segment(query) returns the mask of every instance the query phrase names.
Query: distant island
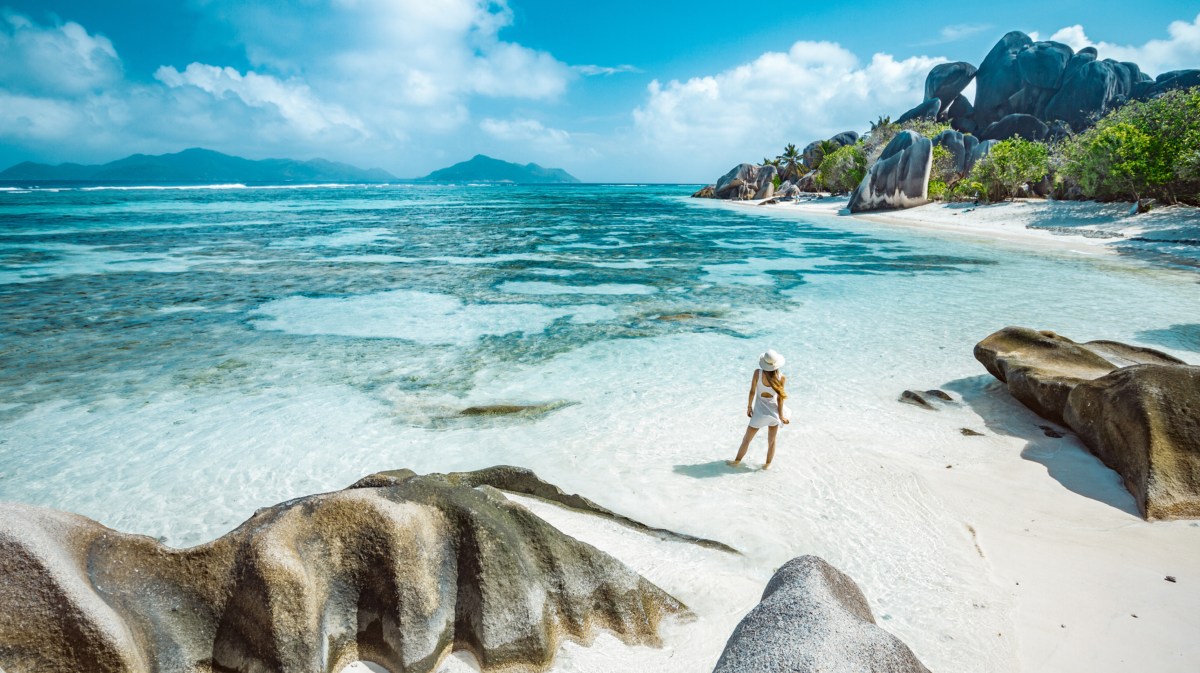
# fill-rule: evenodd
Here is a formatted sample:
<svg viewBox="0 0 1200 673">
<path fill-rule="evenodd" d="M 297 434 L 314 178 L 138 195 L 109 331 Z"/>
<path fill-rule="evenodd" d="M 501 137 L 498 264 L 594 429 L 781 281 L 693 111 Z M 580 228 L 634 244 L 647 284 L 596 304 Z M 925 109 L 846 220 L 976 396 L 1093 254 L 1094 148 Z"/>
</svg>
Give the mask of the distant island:
<svg viewBox="0 0 1200 673">
<path fill-rule="evenodd" d="M 479 154 L 471 159 L 437 171 L 417 180 L 421 182 L 479 182 L 530 183 L 544 184 L 551 183 L 579 183 L 580 180 L 563 170 L 556 168 L 546 168 L 534 163 L 522 165 L 504 161 Z"/>
<path fill-rule="evenodd" d="M 254 185 L 328 183 L 438 183 L 471 182 L 527 184 L 580 183 L 578 179 L 562 169 L 546 168 L 534 163 L 523 165 L 480 155 L 417 179 L 401 179 L 380 168 L 362 169 L 348 164 L 319 159 L 304 161 L 285 159 L 252 160 L 202 148 L 192 148 L 173 154 L 153 155 L 137 154 L 101 165 L 21 163 L 0 172 L 0 181 L 26 185 L 74 183 L 119 184 L 247 184 Z"/>
<path fill-rule="evenodd" d="M 222 184 L 231 183 L 272 184 L 334 182 L 372 183 L 397 182 L 396 177 L 381 169 L 361 169 L 347 164 L 318 159 L 303 161 L 284 159 L 251 160 L 201 148 L 192 148 L 174 154 L 154 155 L 137 154 L 101 165 L 84 165 L 72 163 L 53 165 L 24 162 L 0 172 L 0 181 L 35 183 L 77 182 L 112 183 L 189 183 Z"/>
</svg>

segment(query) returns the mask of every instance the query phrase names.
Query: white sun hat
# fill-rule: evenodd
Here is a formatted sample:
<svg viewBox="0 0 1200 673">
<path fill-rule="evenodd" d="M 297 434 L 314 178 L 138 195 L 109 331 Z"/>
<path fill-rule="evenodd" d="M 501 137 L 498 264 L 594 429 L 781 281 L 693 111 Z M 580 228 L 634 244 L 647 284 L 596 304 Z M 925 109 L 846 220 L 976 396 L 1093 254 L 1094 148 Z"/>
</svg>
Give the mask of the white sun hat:
<svg viewBox="0 0 1200 673">
<path fill-rule="evenodd" d="M 762 354 L 759 359 L 759 368 L 765 371 L 775 371 L 781 368 L 786 362 L 785 358 L 775 350 L 771 349 Z"/>
</svg>

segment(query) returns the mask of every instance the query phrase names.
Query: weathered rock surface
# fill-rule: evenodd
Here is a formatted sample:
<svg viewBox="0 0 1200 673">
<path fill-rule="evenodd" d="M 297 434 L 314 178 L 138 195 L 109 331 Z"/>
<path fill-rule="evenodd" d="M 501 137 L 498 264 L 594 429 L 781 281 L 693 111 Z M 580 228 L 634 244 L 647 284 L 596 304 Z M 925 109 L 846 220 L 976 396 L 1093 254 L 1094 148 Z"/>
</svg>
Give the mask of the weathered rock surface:
<svg viewBox="0 0 1200 673">
<path fill-rule="evenodd" d="M 924 96 L 926 100 L 935 98 L 941 100 L 941 112 L 949 109 L 976 75 L 977 69 L 974 65 L 964 62 L 941 63 L 930 70 L 925 81 Z"/>
<path fill-rule="evenodd" d="M 818 140 L 810 143 L 806 146 L 802 152 L 802 157 L 805 165 L 811 169 L 816 169 L 820 164 L 824 157 L 821 149 L 822 141 Z M 847 131 L 836 134 L 827 140 L 837 148 L 853 144 L 858 140 L 858 133 L 853 131 Z"/>
<path fill-rule="evenodd" d="M 974 106 L 975 122 L 982 129 L 1011 112 L 1008 108 L 1008 100 L 1020 90 L 1022 82 L 1021 74 L 1017 61 L 1017 53 L 1033 43 L 1029 36 L 1019 31 L 1014 31 L 1007 34 L 993 47 L 980 65 L 976 74 L 976 94 Z"/>
<path fill-rule="evenodd" d="M 715 185 L 708 185 L 703 187 L 692 195 L 692 198 L 716 198 L 715 191 Z"/>
<path fill-rule="evenodd" d="M 855 131 L 845 131 L 835 135 L 830 138 L 830 141 L 838 145 L 839 147 L 853 144 L 857 142 L 859 138 L 859 134 Z"/>
<path fill-rule="evenodd" d="M 924 391 L 904 390 L 898 398 L 900 402 L 909 404 L 931 410 L 938 410 L 930 400 L 939 400 L 945 402 L 950 402 L 954 400 L 950 395 L 939 389 L 933 389 Z"/>
<path fill-rule="evenodd" d="M 1082 382 L 1070 393 L 1064 419 L 1095 455 L 1120 475 L 1146 519 L 1200 518 L 1200 367 L 1177 365 L 1147 365 L 1129 366 L 1092 381 Z"/>
<path fill-rule="evenodd" d="M 988 155 L 992 147 L 1000 141 L 993 140 L 985 140 L 973 145 L 970 151 L 966 172 L 970 172 L 976 162 Z"/>
<path fill-rule="evenodd" d="M 1120 474 L 1146 519 L 1200 517 L 1200 369 L 1156 350 L 1109 341 L 1078 343 L 1054 333 L 1010 326 L 989 336 L 975 346 L 975 357 L 996 377 L 1005 383 L 1012 395 L 1040 416 L 1071 428 L 1097 457 Z"/>
<path fill-rule="evenodd" d="M 1200 86 L 1200 70 L 1194 69 L 1165 72 L 1154 79 L 1153 83 L 1143 89 L 1143 97 L 1149 97 L 1161 94 L 1174 89 L 1182 89 Z"/>
<path fill-rule="evenodd" d="M 0 668 L 10 673 L 105 672 L 183 673 L 336 672 L 355 660 L 371 660 L 395 671 L 433 671 L 450 650 L 469 649 L 486 669 L 548 667 L 563 639 L 588 640 L 599 627 L 631 644 L 655 644 L 661 619 L 688 611 L 681 603 L 606 554 L 566 536 L 524 508 L 506 499 L 496 488 L 573 499 L 524 469 L 497 468 L 471 473 L 418 476 L 407 470 L 372 475 L 343 491 L 301 498 L 261 510 L 231 533 L 204 545 L 178 551 L 146 537 L 120 533 L 78 515 L 12 503 L 0 504 Z"/>
<path fill-rule="evenodd" d="M 1060 424 L 1066 424 L 1063 415 L 1070 392 L 1080 383 L 1101 377 L 1120 367 L 1135 364 L 1160 364 L 1183 365 L 1182 361 L 1153 349 L 1132 346 L 1110 341 L 1096 341 L 1080 344 L 1050 331 L 1041 331 L 1020 327 L 1007 327 L 983 339 L 974 347 L 974 355 L 992 375 L 1006 384 L 1011 394 L 1039 415 Z"/>
<path fill-rule="evenodd" d="M 778 170 L 776 166 L 768 164 L 758 168 L 757 187 L 754 198 L 759 200 L 770 198 L 774 195 L 774 181 L 778 174 Z"/>
<path fill-rule="evenodd" d="M 929 673 L 927 669 L 904 643 L 877 625 L 865 596 L 852 579 L 817 556 L 801 556 L 790 561 L 778 570 L 767 585 L 760 603 L 743 618 L 728 641 L 713 673 L 813 673 L 841 671 L 859 673 Z"/>
<path fill-rule="evenodd" d="M 936 98 L 930 98 L 918 105 L 902 114 L 896 121 L 896 123 L 903 123 L 914 120 L 936 120 L 942 107 L 941 101 Z"/>
<path fill-rule="evenodd" d="M 933 146 L 943 146 L 951 155 L 955 172 L 961 176 L 966 175 L 973 164 L 972 155 L 979 141 L 974 135 L 964 134 L 955 130 L 947 130 L 940 133 L 932 139 Z"/>
<path fill-rule="evenodd" d="M 743 200 L 752 198 L 758 189 L 758 177 L 759 167 L 752 164 L 743 163 L 730 170 L 718 180 L 715 186 L 715 198 Z"/>
<path fill-rule="evenodd" d="M 923 204 L 928 200 L 928 184 L 932 161 L 932 142 L 912 131 L 905 130 L 897 134 L 884 149 L 879 159 L 869 170 L 851 196 L 848 209 L 853 213 L 892 208 L 905 208 Z"/>
<path fill-rule="evenodd" d="M 1005 140 L 1018 137 L 1031 141 L 1045 141 L 1051 133 L 1049 127 L 1033 115 L 1016 113 L 1007 115 L 998 121 L 987 126 L 977 137 L 981 140 Z"/>
</svg>

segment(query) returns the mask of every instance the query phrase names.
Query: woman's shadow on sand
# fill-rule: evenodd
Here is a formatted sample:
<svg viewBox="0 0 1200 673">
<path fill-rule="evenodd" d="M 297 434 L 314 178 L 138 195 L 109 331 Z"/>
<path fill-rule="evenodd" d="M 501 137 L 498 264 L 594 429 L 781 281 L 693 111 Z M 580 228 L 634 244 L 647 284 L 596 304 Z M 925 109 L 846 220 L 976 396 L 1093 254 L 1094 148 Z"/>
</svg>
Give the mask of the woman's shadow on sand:
<svg viewBox="0 0 1200 673">
<path fill-rule="evenodd" d="M 761 468 L 744 464 L 737 466 L 731 466 L 724 460 L 714 460 L 709 462 L 693 464 L 679 464 L 674 466 L 673 472 L 698 479 L 713 478 L 756 471 Z"/>
<path fill-rule="evenodd" d="M 982 375 L 954 380 L 945 384 L 944 388 L 959 394 L 964 402 L 982 418 L 988 429 L 997 434 L 1015 437 L 1027 441 L 1020 454 L 1021 458 L 1044 465 L 1050 477 L 1072 492 L 1108 505 L 1133 516 L 1141 518 L 1134 498 L 1124 486 L 1121 477 L 1089 452 L 1073 432 L 1036 415 L 1011 396 L 1004 385 L 990 376 Z M 1061 433 L 1062 437 L 1047 436 L 1046 428 Z"/>
</svg>

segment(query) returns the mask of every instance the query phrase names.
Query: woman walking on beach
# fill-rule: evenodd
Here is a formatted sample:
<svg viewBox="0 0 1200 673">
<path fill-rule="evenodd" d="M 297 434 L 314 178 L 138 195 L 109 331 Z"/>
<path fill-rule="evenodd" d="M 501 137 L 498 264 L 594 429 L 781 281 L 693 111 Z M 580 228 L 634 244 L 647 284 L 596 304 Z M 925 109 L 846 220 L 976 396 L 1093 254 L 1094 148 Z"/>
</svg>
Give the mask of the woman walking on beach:
<svg viewBox="0 0 1200 673">
<path fill-rule="evenodd" d="M 786 379 L 779 370 L 785 363 L 783 356 L 773 350 L 768 350 L 759 357 L 759 368 L 755 370 L 750 388 L 747 412 L 750 420 L 736 457 L 733 461 L 727 461 L 732 466 L 738 466 L 747 453 L 751 441 L 762 427 L 768 427 L 768 454 L 763 469 L 769 469 L 774 456 L 777 436 L 780 425 L 789 423 L 784 403 L 787 396 L 784 389 Z"/>
</svg>

